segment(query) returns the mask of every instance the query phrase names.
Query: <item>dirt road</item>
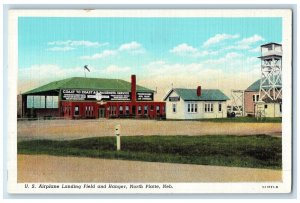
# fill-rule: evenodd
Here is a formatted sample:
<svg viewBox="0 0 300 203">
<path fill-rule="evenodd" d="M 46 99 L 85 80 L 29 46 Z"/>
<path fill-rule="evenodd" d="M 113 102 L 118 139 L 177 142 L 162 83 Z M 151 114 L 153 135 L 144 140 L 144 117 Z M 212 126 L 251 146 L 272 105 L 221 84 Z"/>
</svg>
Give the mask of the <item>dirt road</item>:
<svg viewBox="0 0 300 203">
<path fill-rule="evenodd" d="M 44 155 L 18 155 L 18 182 L 250 182 L 281 181 L 281 171 L 277 170 L 243 168 L 231 167 L 211 166 L 182 164 L 161 163 L 132 161 L 116 160 L 102 159 L 84 158 L 70 157 L 60 157 Z"/>
<path fill-rule="evenodd" d="M 41 138 L 44 139 L 72 139 L 88 137 L 105 136 L 114 136 L 114 128 L 116 124 L 121 124 L 121 132 L 122 136 L 143 135 L 208 135 L 227 134 L 242 135 L 265 134 L 280 136 L 282 131 L 281 127 L 281 123 L 239 123 L 229 122 L 225 123 L 190 121 L 168 121 L 140 120 L 112 119 L 110 120 L 105 119 L 103 120 L 51 120 L 29 121 L 18 121 L 18 140 L 33 139 Z"/>
</svg>

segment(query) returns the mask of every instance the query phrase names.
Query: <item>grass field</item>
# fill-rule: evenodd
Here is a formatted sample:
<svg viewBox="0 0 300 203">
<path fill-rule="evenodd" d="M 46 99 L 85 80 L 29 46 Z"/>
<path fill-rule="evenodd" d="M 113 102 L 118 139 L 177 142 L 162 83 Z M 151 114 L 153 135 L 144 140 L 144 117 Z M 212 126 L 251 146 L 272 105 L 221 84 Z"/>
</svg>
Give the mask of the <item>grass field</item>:
<svg viewBox="0 0 300 203">
<path fill-rule="evenodd" d="M 267 117 L 260 118 L 250 117 L 233 117 L 231 118 L 229 117 L 225 118 L 216 118 L 198 119 L 191 120 L 189 121 L 210 122 L 234 122 L 251 123 L 280 123 L 282 122 L 282 118 L 280 117 L 275 118 Z M 170 119 L 172 120 L 165 120 L 168 121 L 174 121 L 174 119 Z M 176 120 L 179 121 L 186 121 L 184 120 Z"/>
<path fill-rule="evenodd" d="M 60 141 L 48 140 L 40 140 L 22 141 L 18 143 L 18 154 L 44 154 L 62 156 L 70 156 L 87 157 L 130 160 L 135 160 L 155 162 L 183 163 L 188 164 L 214 165 L 258 168 L 281 169 L 282 158 L 281 149 L 281 138 L 264 135 L 248 136 L 218 135 L 212 136 L 138 136 L 122 137 L 122 151 L 116 152 L 116 137 L 99 137 Z"/>
</svg>

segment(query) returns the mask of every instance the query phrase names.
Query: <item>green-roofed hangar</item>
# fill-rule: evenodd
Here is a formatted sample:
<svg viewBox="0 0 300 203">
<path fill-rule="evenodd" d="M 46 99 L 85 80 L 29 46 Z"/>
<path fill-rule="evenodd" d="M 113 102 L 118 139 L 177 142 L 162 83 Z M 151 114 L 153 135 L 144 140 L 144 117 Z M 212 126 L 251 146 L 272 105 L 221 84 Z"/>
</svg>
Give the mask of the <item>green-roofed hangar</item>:
<svg viewBox="0 0 300 203">
<path fill-rule="evenodd" d="M 213 118 L 222 118 L 227 117 L 227 112 L 226 103 L 229 98 L 221 91 L 217 89 L 201 89 L 201 86 L 198 86 L 197 89 L 189 89 L 177 88 L 171 89 L 164 99 L 166 103 L 166 119 L 192 119 Z"/>
<path fill-rule="evenodd" d="M 88 78 L 80 77 L 75 77 L 53 82 L 26 92 L 22 94 L 22 117 L 60 117 L 72 119 L 99 118 L 117 118 L 121 117 L 136 118 L 165 118 L 165 102 L 154 102 L 154 91 L 136 84 L 136 75 L 131 75 L 131 83 L 123 80 L 117 79 Z"/>
</svg>

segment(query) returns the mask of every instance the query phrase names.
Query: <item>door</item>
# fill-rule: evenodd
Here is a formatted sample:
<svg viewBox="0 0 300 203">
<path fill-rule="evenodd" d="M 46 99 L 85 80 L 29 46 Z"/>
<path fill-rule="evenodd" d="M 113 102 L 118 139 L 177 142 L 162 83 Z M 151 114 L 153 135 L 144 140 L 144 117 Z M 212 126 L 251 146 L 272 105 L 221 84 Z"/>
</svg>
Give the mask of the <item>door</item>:
<svg viewBox="0 0 300 203">
<path fill-rule="evenodd" d="M 132 115 L 135 116 L 136 114 L 136 106 L 132 106 Z"/>
<path fill-rule="evenodd" d="M 99 108 L 99 113 L 98 111 L 99 115 L 98 113 L 99 117 L 100 118 L 105 118 L 105 108 L 103 107 L 101 108 Z"/>
</svg>

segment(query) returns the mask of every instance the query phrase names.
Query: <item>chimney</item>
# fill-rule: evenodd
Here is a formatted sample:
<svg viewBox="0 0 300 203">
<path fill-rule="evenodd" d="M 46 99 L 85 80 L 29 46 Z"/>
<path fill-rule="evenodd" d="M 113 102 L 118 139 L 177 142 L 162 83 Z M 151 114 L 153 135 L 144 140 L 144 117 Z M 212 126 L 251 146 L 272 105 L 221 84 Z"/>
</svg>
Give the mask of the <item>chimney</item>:
<svg viewBox="0 0 300 203">
<path fill-rule="evenodd" d="M 201 86 L 198 86 L 197 89 L 197 95 L 198 97 L 201 96 L 201 92 L 202 94 L 201 90 Z"/>
<path fill-rule="evenodd" d="M 131 75 L 131 98 L 132 102 L 136 102 L 136 75 Z"/>
</svg>

